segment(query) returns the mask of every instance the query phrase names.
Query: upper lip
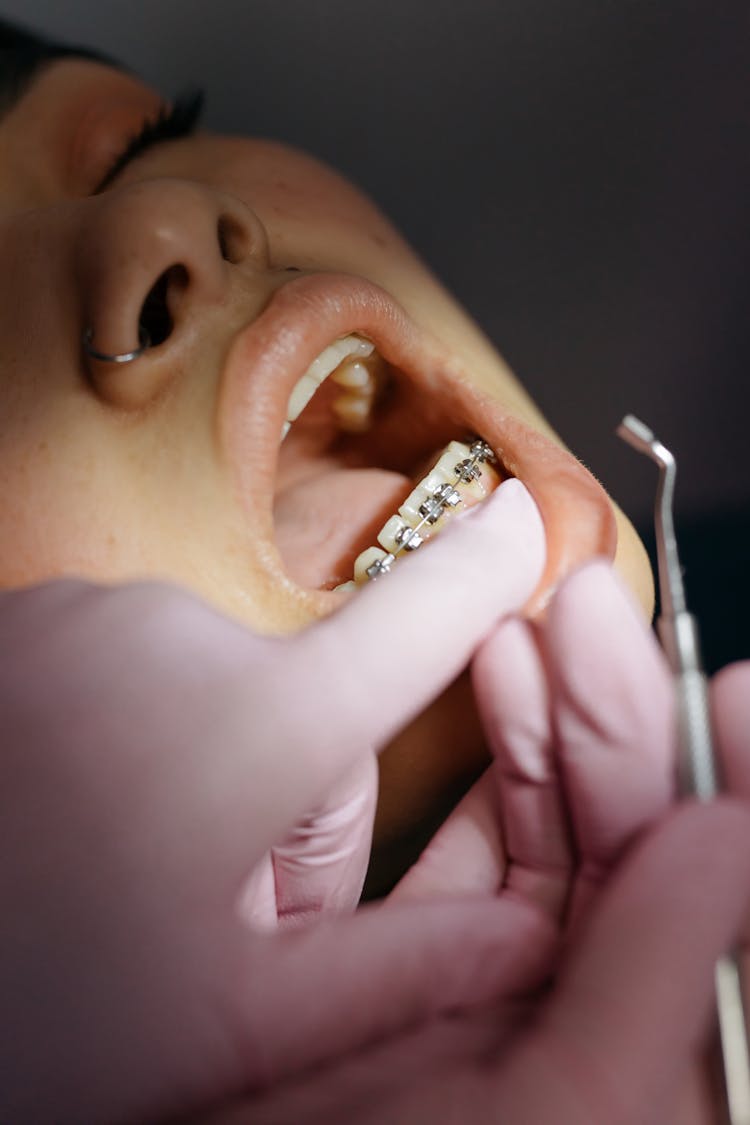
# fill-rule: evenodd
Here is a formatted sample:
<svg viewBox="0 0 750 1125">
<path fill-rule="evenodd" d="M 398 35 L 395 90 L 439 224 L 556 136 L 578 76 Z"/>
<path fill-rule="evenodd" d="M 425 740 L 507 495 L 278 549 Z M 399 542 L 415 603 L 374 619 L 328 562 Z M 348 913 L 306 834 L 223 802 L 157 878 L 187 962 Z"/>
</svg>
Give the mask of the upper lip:
<svg viewBox="0 0 750 1125">
<path fill-rule="evenodd" d="M 591 555 L 615 556 L 616 528 L 613 511 L 604 490 L 572 454 L 504 407 L 501 399 L 478 389 L 461 367 L 460 358 L 447 352 L 412 321 L 398 303 L 380 287 L 359 277 L 336 274 L 314 274 L 292 279 L 277 290 L 259 317 L 240 331 L 231 346 L 221 382 L 218 425 L 222 442 L 244 505 L 250 510 L 256 535 L 264 549 L 258 554 L 276 579 L 284 580 L 282 568 L 272 549 L 274 476 L 282 423 L 290 393 L 310 364 L 331 341 L 355 332 L 370 339 L 387 362 L 398 369 L 429 399 L 442 401 L 456 422 L 456 438 L 470 431 L 482 435 L 498 454 L 507 472 L 522 479 L 537 502 L 547 531 L 548 562 L 536 601 L 537 605 L 566 572 Z M 324 591 L 306 591 L 313 613 L 329 608 L 331 595 Z"/>
</svg>

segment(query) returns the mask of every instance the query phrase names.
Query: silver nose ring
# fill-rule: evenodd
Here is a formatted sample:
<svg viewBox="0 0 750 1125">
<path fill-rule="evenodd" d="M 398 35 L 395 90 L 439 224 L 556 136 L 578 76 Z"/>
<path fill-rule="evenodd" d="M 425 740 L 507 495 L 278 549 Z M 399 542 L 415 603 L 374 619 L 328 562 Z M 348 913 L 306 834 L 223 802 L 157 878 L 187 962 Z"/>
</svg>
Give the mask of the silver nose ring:
<svg viewBox="0 0 750 1125">
<path fill-rule="evenodd" d="M 151 345 L 150 337 L 145 327 L 139 325 L 139 345 L 136 349 L 127 352 L 111 354 L 100 351 L 93 346 L 94 333 L 93 328 L 89 327 L 84 331 L 82 341 L 84 350 L 88 356 L 101 362 L 119 364 L 129 363 L 139 358 Z"/>
</svg>

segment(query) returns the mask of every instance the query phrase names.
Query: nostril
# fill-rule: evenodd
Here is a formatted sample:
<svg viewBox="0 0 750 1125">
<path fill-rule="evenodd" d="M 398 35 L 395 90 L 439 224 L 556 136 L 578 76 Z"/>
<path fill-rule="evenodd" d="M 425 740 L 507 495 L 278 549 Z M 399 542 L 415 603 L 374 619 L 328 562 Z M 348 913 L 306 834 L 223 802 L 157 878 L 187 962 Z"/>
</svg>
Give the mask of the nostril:
<svg viewBox="0 0 750 1125">
<path fill-rule="evenodd" d="M 188 280 L 187 270 L 182 265 L 174 265 L 161 274 L 146 296 L 141 309 L 139 320 L 139 333 L 147 333 L 151 347 L 158 346 L 170 336 L 173 328 L 173 320 L 169 305 L 170 291 L 184 288 Z"/>
<path fill-rule="evenodd" d="M 249 251 L 247 234 L 242 225 L 229 214 L 221 214 L 217 222 L 217 238 L 221 255 L 223 259 L 231 264 L 239 264 L 244 260 Z"/>
</svg>

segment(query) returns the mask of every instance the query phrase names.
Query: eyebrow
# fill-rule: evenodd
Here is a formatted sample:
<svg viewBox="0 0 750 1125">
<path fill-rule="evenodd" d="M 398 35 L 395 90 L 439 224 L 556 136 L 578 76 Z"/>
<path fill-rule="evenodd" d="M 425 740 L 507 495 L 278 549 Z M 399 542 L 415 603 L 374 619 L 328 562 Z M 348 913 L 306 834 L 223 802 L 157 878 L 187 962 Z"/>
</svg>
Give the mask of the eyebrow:
<svg viewBox="0 0 750 1125">
<path fill-rule="evenodd" d="M 47 68 L 54 62 L 64 58 L 83 59 L 99 62 L 122 69 L 116 61 L 100 52 L 81 46 L 70 46 L 53 41 L 0 20 L 0 122 L 8 114 Z"/>
</svg>

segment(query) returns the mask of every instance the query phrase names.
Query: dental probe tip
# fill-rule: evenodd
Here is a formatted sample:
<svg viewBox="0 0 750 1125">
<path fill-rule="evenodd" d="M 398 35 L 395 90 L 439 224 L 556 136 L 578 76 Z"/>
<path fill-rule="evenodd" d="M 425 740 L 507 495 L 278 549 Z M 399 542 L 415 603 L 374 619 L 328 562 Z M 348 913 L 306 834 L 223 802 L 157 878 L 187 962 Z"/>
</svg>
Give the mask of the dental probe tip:
<svg viewBox="0 0 750 1125">
<path fill-rule="evenodd" d="M 674 529 L 672 509 L 676 470 L 675 458 L 656 436 L 652 430 L 632 414 L 627 414 L 617 429 L 617 434 L 638 452 L 646 455 L 660 467 L 655 506 L 655 532 L 658 562 L 659 582 L 663 617 L 672 620 L 686 609 L 683 582 Z"/>
<path fill-rule="evenodd" d="M 653 431 L 632 414 L 626 414 L 617 430 L 617 434 L 625 441 L 637 448 L 643 448 L 643 446 L 650 446 L 656 440 Z"/>
<path fill-rule="evenodd" d="M 675 469 L 675 463 L 674 458 L 670 451 L 661 443 L 652 430 L 632 414 L 627 414 L 615 432 L 636 451 L 643 453 L 648 456 L 668 473 L 667 492 L 668 505 L 671 505 L 671 491 Z"/>
</svg>

